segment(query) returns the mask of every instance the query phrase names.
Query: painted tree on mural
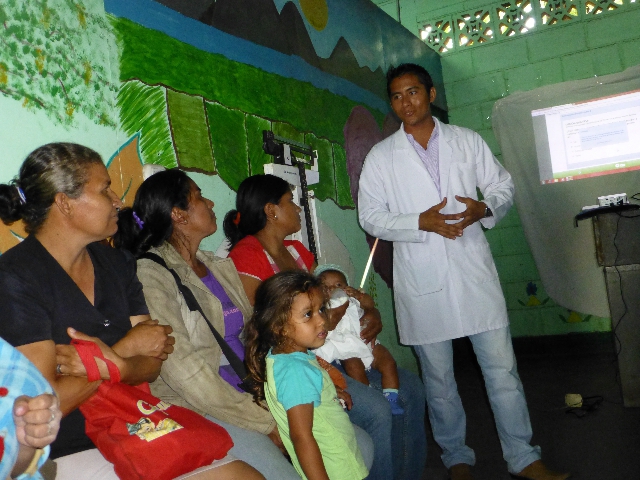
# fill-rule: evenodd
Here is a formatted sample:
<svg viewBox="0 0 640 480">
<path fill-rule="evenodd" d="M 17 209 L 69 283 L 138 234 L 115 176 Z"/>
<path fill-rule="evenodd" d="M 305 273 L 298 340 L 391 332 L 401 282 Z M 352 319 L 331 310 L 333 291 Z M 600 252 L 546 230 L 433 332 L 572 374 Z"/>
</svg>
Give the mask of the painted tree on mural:
<svg viewBox="0 0 640 480">
<path fill-rule="evenodd" d="M 73 125 L 75 116 L 79 111 L 97 124 L 116 126 L 115 102 L 118 86 L 118 51 L 112 29 L 102 9 L 102 2 L 75 0 L 3 0 L 0 4 L 0 93 L 22 102 L 25 108 L 43 110 L 52 119 L 66 125 Z"/>
</svg>

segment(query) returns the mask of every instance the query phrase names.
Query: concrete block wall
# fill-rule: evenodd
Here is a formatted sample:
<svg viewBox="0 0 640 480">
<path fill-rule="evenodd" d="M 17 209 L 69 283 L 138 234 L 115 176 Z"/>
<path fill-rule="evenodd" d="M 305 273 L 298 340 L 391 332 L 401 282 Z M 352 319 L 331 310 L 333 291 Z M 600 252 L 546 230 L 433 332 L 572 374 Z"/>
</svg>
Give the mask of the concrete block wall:
<svg viewBox="0 0 640 480">
<path fill-rule="evenodd" d="M 467 127 L 479 132 L 500 161 L 500 150 L 491 127 L 491 111 L 496 100 L 517 91 L 525 91 L 551 84 L 620 72 L 629 67 L 640 64 L 640 8 L 628 8 L 616 13 L 608 13 L 588 20 L 569 22 L 565 25 L 542 28 L 537 31 L 489 44 L 457 49 L 442 56 L 443 73 L 451 123 Z M 593 317 L 558 306 L 545 294 L 515 207 L 504 220 L 486 234 L 491 246 L 507 301 L 513 336 L 541 335 L 610 330 L 610 319 Z M 450 14 L 460 10 L 461 3 L 453 3 Z"/>
</svg>

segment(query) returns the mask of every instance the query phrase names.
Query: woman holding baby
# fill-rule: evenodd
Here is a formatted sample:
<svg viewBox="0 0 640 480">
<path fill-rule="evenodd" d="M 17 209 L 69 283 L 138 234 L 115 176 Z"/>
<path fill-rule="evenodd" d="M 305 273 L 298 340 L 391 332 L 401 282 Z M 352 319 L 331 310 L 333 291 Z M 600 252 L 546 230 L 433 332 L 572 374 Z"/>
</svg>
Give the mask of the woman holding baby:
<svg viewBox="0 0 640 480">
<path fill-rule="evenodd" d="M 248 298 L 253 304 L 256 291 L 260 283 L 280 271 L 301 269 L 313 273 L 317 265 L 313 256 L 300 242 L 284 240 L 301 229 L 300 207 L 294 203 L 290 185 L 286 181 L 271 175 L 254 175 L 244 180 L 239 187 L 236 202 L 236 209 L 227 213 L 224 222 L 224 230 L 230 245 L 229 257 L 233 260 Z M 426 437 L 424 427 L 425 400 L 423 386 L 416 375 L 399 369 L 399 403 L 404 409 L 404 414 L 392 416 L 390 404 L 381 393 L 381 374 L 373 369 L 366 373 L 368 380 L 373 389 L 345 375 L 349 392 L 353 401 L 353 407 L 348 412 L 351 421 L 365 430 L 373 439 L 375 452 L 373 465 L 370 471 L 369 479 L 417 479 L 421 477 L 426 459 Z M 366 326 L 361 332 L 361 338 L 367 343 L 373 341 L 382 328 L 379 312 L 367 301 L 363 302 L 364 312 L 360 320 Z"/>
</svg>

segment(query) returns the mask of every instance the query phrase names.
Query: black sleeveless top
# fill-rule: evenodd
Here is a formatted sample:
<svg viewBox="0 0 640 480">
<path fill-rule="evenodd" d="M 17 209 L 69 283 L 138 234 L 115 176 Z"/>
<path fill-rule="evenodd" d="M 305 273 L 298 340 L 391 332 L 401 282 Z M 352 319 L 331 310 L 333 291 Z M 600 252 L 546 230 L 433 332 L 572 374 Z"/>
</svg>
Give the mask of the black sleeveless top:
<svg viewBox="0 0 640 480">
<path fill-rule="evenodd" d="M 52 340 L 57 344 L 68 344 L 70 339 L 66 332 L 67 327 L 71 327 L 88 335 L 98 337 L 110 347 L 121 339 L 131 327 L 130 316 L 148 314 L 141 284 L 136 277 L 136 262 L 132 256 L 124 252 L 99 243 L 87 246 L 95 271 L 94 307 L 71 278 L 34 236 L 30 235 L 21 243 L 0 256 L 0 336 L 15 347 L 45 340 Z M 77 408 L 63 419 L 57 439 L 52 445 L 51 457 L 55 458 L 93 448 L 93 444 L 84 431 L 84 418 Z"/>
</svg>

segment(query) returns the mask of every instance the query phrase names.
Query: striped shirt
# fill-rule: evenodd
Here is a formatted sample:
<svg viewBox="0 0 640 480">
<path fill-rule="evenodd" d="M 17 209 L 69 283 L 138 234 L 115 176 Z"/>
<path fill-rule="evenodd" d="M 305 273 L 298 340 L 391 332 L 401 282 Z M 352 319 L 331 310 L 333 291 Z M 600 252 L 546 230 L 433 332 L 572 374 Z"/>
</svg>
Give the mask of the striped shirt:
<svg viewBox="0 0 640 480">
<path fill-rule="evenodd" d="M 19 446 L 16 436 L 15 425 L 13 419 L 13 408 L 15 399 L 22 395 L 34 397 L 43 393 L 53 393 L 52 388 L 32 363 L 17 350 L 0 338 L 0 442 L 3 448 L 0 454 L 0 478 L 4 479 L 8 477 L 17 458 Z M 37 471 L 34 475 L 22 474 L 17 479 L 43 479 Z M 43 464 L 49 454 L 50 446 L 45 446 L 45 453 L 38 462 L 38 468 Z"/>
<path fill-rule="evenodd" d="M 414 138 L 411 134 L 405 132 L 408 140 L 420 158 L 431 177 L 438 191 L 440 197 L 441 197 L 440 184 L 439 161 L 439 128 L 438 121 L 434 119 L 435 125 L 425 150 Z"/>
</svg>

